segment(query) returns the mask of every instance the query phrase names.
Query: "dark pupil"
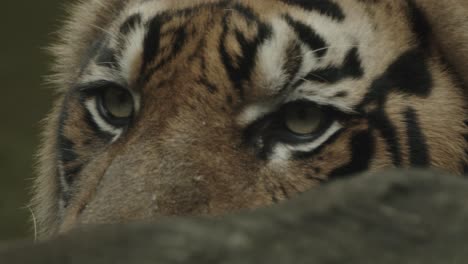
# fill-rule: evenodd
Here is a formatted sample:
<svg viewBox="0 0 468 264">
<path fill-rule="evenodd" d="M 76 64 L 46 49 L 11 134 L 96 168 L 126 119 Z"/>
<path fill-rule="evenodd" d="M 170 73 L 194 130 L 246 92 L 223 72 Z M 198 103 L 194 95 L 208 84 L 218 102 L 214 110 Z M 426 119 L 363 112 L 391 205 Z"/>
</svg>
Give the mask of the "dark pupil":
<svg viewBox="0 0 468 264">
<path fill-rule="evenodd" d="M 126 92 L 122 91 L 118 91 L 116 94 L 117 103 L 120 105 L 126 104 L 128 101 L 128 94 Z"/>
<path fill-rule="evenodd" d="M 132 104 L 132 100 L 131 96 L 127 91 L 120 89 L 110 89 L 106 91 L 104 101 L 104 105 L 109 114 L 115 117 L 120 118 L 125 118 L 129 116 L 131 111 Z"/>
<path fill-rule="evenodd" d="M 296 114 L 297 114 L 297 118 L 301 120 L 306 120 L 307 118 L 307 111 L 303 108 L 298 108 Z"/>
</svg>

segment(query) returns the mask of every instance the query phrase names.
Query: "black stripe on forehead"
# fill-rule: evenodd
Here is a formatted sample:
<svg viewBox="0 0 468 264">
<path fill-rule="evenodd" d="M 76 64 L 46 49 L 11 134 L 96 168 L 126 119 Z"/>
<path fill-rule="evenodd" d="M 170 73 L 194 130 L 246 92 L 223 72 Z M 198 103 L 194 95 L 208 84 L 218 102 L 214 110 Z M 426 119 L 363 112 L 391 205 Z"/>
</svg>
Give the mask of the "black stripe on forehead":
<svg viewBox="0 0 468 264">
<path fill-rule="evenodd" d="M 420 8 L 419 9 L 413 0 L 407 0 L 409 9 L 408 14 L 411 24 L 413 33 L 417 36 L 418 41 L 421 48 L 426 49 L 426 50 L 430 48 L 431 39 L 430 38 L 431 32 L 432 30 L 425 15 Z"/>
<path fill-rule="evenodd" d="M 236 14 L 241 16 L 250 24 L 254 24 L 258 26 L 258 37 L 250 44 L 240 31 L 235 30 L 228 33 L 234 34 L 242 49 L 244 55 L 243 58 L 238 58 L 242 64 L 243 61 L 245 67 L 239 67 L 239 71 L 246 73 L 252 68 L 248 65 L 253 65 L 255 60 L 258 45 L 265 40 L 266 36 L 271 35 L 271 29 L 258 21 L 258 15 L 250 8 L 239 3 L 235 3 L 229 0 L 212 3 L 202 4 L 189 8 L 179 10 L 163 12 L 150 20 L 147 24 L 147 34 L 144 41 L 144 48 L 143 65 L 141 69 L 142 82 L 147 81 L 149 77 L 166 63 L 176 56 L 178 52 L 182 49 L 185 44 L 187 35 L 183 24 L 178 28 L 173 30 L 176 39 L 170 53 L 167 57 L 160 60 L 161 62 L 154 66 L 148 71 L 148 67 L 155 59 L 161 48 L 160 39 L 162 34 L 161 29 L 164 24 L 173 19 L 191 16 L 203 8 L 218 8 L 220 12 L 222 11 L 226 13 L 224 25 L 226 25 L 227 18 L 231 16 L 231 12 L 224 11 L 235 11 Z M 232 78 L 241 81 L 237 76 Z M 253 60 L 249 64 L 248 60 Z M 223 31 L 223 35 L 227 33 Z"/>
<path fill-rule="evenodd" d="M 143 56 L 143 64 L 141 70 L 141 76 L 144 76 L 144 72 L 148 66 L 154 59 L 159 52 L 160 44 L 160 40 L 161 30 L 163 22 L 169 18 L 163 15 L 158 15 L 153 18 L 147 23 L 148 27 L 143 46 L 144 47 Z"/>
<path fill-rule="evenodd" d="M 335 3 L 331 1 L 327 0 L 280 0 L 283 2 L 290 5 L 295 5 L 300 7 L 308 11 L 315 11 L 339 21 L 343 21 L 345 17 L 344 13 L 340 7 Z"/>
<path fill-rule="evenodd" d="M 150 69 L 147 74 L 145 74 L 149 65 L 154 61 L 161 48 L 161 31 L 164 24 L 173 19 L 191 15 L 202 8 L 226 6 L 230 1 L 229 0 L 216 3 L 202 4 L 189 8 L 172 11 L 166 11 L 156 15 L 147 22 L 145 23 L 146 31 L 146 35 L 143 44 L 143 64 L 141 68 L 140 75 L 141 75 L 140 82 L 146 82 L 147 80 L 162 64 L 157 66 L 156 68 Z M 181 26 L 177 33 L 177 40 L 173 48 L 173 53 L 163 62 L 167 62 L 170 58 L 174 56 L 177 51 L 181 49 L 186 38 L 183 26 Z M 127 21 L 127 23 L 136 23 L 137 17 Z"/>
<path fill-rule="evenodd" d="M 239 3 L 235 3 L 230 9 L 234 10 L 238 13 L 243 15 L 245 19 L 246 19 L 251 22 L 254 22 L 258 20 L 258 15 L 254 13 L 255 12 L 251 9 L 247 7 L 242 5 Z"/>
<path fill-rule="evenodd" d="M 296 88 L 303 84 L 304 82 L 309 81 L 332 84 L 343 80 L 347 78 L 352 78 L 357 79 L 362 77 L 364 73 L 359 52 L 357 48 L 352 48 L 354 49 L 349 50 L 344 60 L 342 65 L 338 67 L 334 66 L 329 66 L 325 68 L 321 69 L 315 69 L 310 72 L 302 79 L 293 84 L 293 87 Z"/>
<path fill-rule="evenodd" d="M 285 15 L 284 18 L 288 24 L 292 27 L 298 36 L 300 40 L 310 48 L 313 52 L 316 55 L 320 58 L 326 55 L 327 49 L 327 44 L 324 39 L 317 34 L 311 27 L 301 22 L 294 19 L 290 15 Z"/>
<path fill-rule="evenodd" d="M 142 18 L 140 14 L 134 14 L 126 19 L 124 23 L 120 26 L 120 30 L 119 30 L 121 34 L 126 35 L 139 24 L 141 24 L 142 20 Z"/>
<path fill-rule="evenodd" d="M 156 71 L 176 57 L 185 45 L 188 37 L 187 28 L 188 22 L 186 22 L 176 28 L 173 29 L 169 32 L 163 32 L 162 29 L 165 24 L 175 19 L 183 18 L 188 19 L 201 9 L 203 8 L 218 7 L 226 5 L 227 0 L 218 3 L 202 4 L 191 8 L 187 8 L 173 11 L 167 11 L 159 14 L 152 18 L 145 24 L 147 29 L 147 30 L 143 45 L 144 50 L 143 53 L 143 64 L 140 73 L 140 82 L 146 82 L 152 75 Z M 174 34 L 174 40 L 171 46 L 167 47 L 169 50 L 164 58 L 160 58 L 159 62 L 156 66 L 150 64 L 155 61 L 161 49 L 165 49 L 166 47 L 161 47 L 161 37 L 166 34 Z"/>
<path fill-rule="evenodd" d="M 293 41 L 295 42 L 291 42 L 286 51 L 286 57 L 287 59 L 282 68 L 286 76 L 286 80 L 283 86 L 279 91 L 278 94 L 284 93 L 289 87 L 296 88 L 290 85 L 295 77 L 296 77 L 300 70 L 303 64 L 303 58 L 301 48 L 298 42 Z"/>
<path fill-rule="evenodd" d="M 258 32 L 256 36 L 252 39 L 247 39 L 243 33 L 240 30 L 233 28 L 229 25 L 229 21 L 232 17 L 230 13 L 223 20 L 223 29 L 220 40 L 219 47 L 219 54 L 220 52 L 222 62 L 234 87 L 242 100 L 244 96 L 244 87 L 252 75 L 255 64 L 259 46 L 272 36 L 272 30 L 270 26 L 258 20 L 256 16 L 253 15 L 243 16 L 249 21 L 256 25 Z M 229 35 L 234 35 L 241 49 L 241 55 L 233 57 L 228 53 L 227 40 Z M 249 10 L 248 14 L 252 14 L 254 12 L 243 6 L 243 10 Z M 255 20 L 249 20 L 255 17 Z M 245 14 L 245 12 L 241 12 L 241 14 Z"/>
<path fill-rule="evenodd" d="M 362 67 L 360 56 L 357 48 L 352 48 L 347 54 L 341 67 L 336 67 L 330 66 L 324 69 L 320 69 L 311 71 L 305 78 L 306 80 L 313 81 L 331 83 L 335 83 L 342 80 L 346 78 L 354 78 L 356 79 L 362 77 L 364 71 Z"/>
</svg>

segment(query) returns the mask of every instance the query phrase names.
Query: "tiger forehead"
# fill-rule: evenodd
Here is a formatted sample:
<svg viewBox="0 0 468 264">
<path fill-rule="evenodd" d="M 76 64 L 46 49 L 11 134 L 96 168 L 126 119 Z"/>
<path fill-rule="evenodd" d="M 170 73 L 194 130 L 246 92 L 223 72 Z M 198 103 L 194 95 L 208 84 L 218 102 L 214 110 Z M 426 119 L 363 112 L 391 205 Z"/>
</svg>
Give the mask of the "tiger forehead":
<svg viewBox="0 0 468 264">
<path fill-rule="evenodd" d="M 177 55 L 184 45 L 185 50 L 189 45 L 194 52 L 219 50 L 222 62 L 228 66 L 228 74 L 238 87 L 243 85 L 238 81 L 248 76 L 239 76 L 240 70 L 236 72 L 234 68 L 248 67 L 242 71 L 252 73 L 253 81 L 257 82 L 258 86 L 271 88 L 253 91 L 252 97 L 275 94 L 290 88 L 286 84 L 297 87 L 305 82 L 293 79 L 310 72 L 313 66 L 324 68 L 333 64 L 340 68 L 343 61 L 354 50 L 356 57 L 354 66 L 360 66 L 359 51 L 351 47 L 357 43 L 358 34 L 344 26 L 345 12 L 339 5 L 329 1 L 320 1 L 314 4 L 301 1 L 288 1 L 269 1 L 277 11 L 274 15 L 266 10 L 257 11 L 264 6 L 252 1 L 205 1 L 201 3 L 188 5 L 186 1 L 174 1 L 170 4 L 164 1 L 148 1 L 129 8 L 125 16 L 118 20 L 110 39 L 98 46 L 98 51 L 94 61 L 97 66 L 105 68 L 89 67 L 88 72 L 96 78 L 107 76 L 116 75 L 114 79 L 122 80 L 127 83 L 146 81 Z M 210 32 L 220 41 L 211 42 L 212 47 L 202 47 L 209 45 L 206 40 L 207 36 L 199 37 Z M 334 47 L 325 40 L 331 37 L 339 44 Z M 241 56 L 251 58 L 255 61 L 248 62 L 240 60 Z M 292 5 L 287 8 L 277 8 L 285 3 Z M 100 72 L 109 73 L 96 76 Z"/>
<path fill-rule="evenodd" d="M 343 20 L 345 17 L 344 12 L 336 2 L 332 0 L 317 0 L 313 1 L 303 0 L 264 0 L 260 1 L 250 0 L 179 0 L 175 1 L 161 0 L 145 0 L 141 1 L 129 1 L 129 8 L 130 12 L 139 12 L 146 15 L 146 17 L 154 15 L 154 11 L 158 12 L 180 10 L 197 9 L 209 6 L 212 7 L 222 8 L 226 10 L 231 10 L 232 7 L 239 4 L 244 5 L 259 11 L 258 14 L 262 16 L 267 16 L 273 13 L 282 12 L 289 8 L 297 8 L 306 11 L 314 11 L 331 17 L 338 20 Z M 357 1 L 360 2 L 367 2 L 365 1 Z"/>
</svg>

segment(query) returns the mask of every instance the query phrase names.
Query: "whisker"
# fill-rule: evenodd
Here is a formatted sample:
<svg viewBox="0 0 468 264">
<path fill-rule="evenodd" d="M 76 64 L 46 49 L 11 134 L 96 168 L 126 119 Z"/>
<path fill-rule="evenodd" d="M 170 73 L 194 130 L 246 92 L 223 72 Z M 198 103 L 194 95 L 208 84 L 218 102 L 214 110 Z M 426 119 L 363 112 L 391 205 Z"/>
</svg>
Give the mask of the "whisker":
<svg viewBox="0 0 468 264">
<path fill-rule="evenodd" d="M 113 62 L 98 62 L 101 64 L 111 66 L 113 66 L 117 63 Z"/>
<path fill-rule="evenodd" d="M 121 37 L 121 33 L 119 32 L 117 32 L 117 33 L 103 28 L 99 26 L 93 24 L 89 25 L 94 28 L 99 30 L 104 33 L 115 39 L 119 39 Z"/>
<path fill-rule="evenodd" d="M 309 180 L 316 181 L 320 182 L 318 183 L 323 183 L 327 181 L 327 179 L 317 176 L 309 175 L 308 174 L 305 178 Z"/>
<path fill-rule="evenodd" d="M 38 231 L 37 224 L 37 220 L 36 216 L 34 212 L 30 206 L 27 206 L 27 210 L 28 209 L 32 216 L 34 232 L 34 242 L 37 242 L 38 238 Z"/>
<path fill-rule="evenodd" d="M 295 59 L 300 58 L 306 55 L 310 54 L 314 54 L 324 50 L 327 50 L 333 47 L 353 48 L 362 46 L 363 45 L 359 45 L 355 44 L 356 45 L 338 45 L 328 46 L 320 48 L 314 50 L 310 50 L 306 52 L 305 53 L 295 57 L 292 57 Z"/>
<path fill-rule="evenodd" d="M 323 81 L 323 82 L 330 83 L 330 81 L 321 76 L 311 73 L 309 73 L 309 75 L 313 76 Z M 299 79 L 309 83 L 316 83 L 303 77 L 300 77 Z"/>
</svg>

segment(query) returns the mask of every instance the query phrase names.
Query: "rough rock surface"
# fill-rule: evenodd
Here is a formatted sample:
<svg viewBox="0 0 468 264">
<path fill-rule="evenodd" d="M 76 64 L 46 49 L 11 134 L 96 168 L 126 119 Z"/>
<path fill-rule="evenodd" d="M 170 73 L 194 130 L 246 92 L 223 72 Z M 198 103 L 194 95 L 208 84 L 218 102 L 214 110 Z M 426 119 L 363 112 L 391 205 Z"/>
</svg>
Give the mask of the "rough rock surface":
<svg viewBox="0 0 468 264">
<path fill-rule="evenodd" d="M 194 218 L 187 219 L 169 218 L 150 224 L 134 224 L 115 226 L 95 227 L 76 231 L 49 241 L 33 244 L 25 242 L 16 243 L 0 250 L 0 263 L 30 263 L 45 264 L 88 263 L 142 264 L 151 263 L 214 263 L 233 264 L 274 263 L 297 264 L 367 263 L 456 264 L 468 263 L 468 179 L 431 171 L 391 171 L 368 175 L 362 175 L 334 182 L 306 193 L 297 198 L 278 206 L 224 217 L 220 219 Z"/>
</svg>

